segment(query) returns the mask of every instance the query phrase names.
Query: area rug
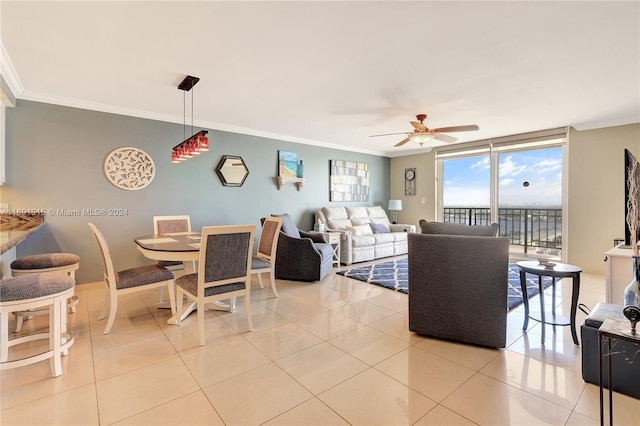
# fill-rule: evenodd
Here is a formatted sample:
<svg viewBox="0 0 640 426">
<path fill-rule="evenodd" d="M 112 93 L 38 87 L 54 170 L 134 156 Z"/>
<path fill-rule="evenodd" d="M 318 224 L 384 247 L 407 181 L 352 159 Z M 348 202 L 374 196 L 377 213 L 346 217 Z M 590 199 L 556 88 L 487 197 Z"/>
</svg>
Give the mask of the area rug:
<svg viewBox="0 0 640 426">
<path fill-rule="evenodd" d="M 338 271 L 337 274 L 404 293 L 408 295 L 408 261 L 406 258 L 351 269 Z M 508 268 L 508 310 L 511 310 L 523 303 L 522 292 L 520 283 L 519 268 L 515 263 L 509 263 Z M 537 277 L 531 276 L 527 276 L 527 293 L 529 298 L 538 294 L 538 284 Z M 543 287 L 546 288 L 550 286 L 552 282 L 551 277 L 543 277 Z"/>
</svg>

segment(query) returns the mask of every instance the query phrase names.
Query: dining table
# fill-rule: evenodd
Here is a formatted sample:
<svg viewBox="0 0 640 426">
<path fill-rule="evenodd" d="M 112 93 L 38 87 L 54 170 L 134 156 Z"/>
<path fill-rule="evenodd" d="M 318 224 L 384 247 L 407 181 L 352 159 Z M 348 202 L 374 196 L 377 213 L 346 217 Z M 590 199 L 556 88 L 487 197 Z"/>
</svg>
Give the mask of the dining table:
<svg viewBox="0 0 640 426">
<path fill-rule="evenodd" d="M 197 272 L 197 264 L 200 254 L 201 232 L 180 232 L 140 236 L 134 239 L 138 250 L 148 259 L 159 261 L 182 261 L 184 265 L 184 271 L 185 275 Z M 181 312 L 178 312 L 167 321 L 168 324 L 178 324 L 178 318 L 181 322 L 192 312 L 196 310 L 196 303 L 194 302 L 184 306 Z M 209 308 L 219 310 L 232 310 L 232 305 L 218 302 L 206 305 Z"/>
</svg>

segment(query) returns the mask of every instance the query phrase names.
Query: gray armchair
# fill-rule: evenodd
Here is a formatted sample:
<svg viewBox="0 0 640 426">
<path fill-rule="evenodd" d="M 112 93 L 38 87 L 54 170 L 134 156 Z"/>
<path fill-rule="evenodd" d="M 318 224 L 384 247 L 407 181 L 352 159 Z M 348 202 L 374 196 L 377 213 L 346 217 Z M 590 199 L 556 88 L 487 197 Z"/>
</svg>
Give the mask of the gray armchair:
<svg viewBox="0 0 640 426">
<path fill-rule="evenodd" d="M 492 347 L 505 347 L 506 341 L 509 242 L 508 238 L 496 238 L 497 224 L 490 227 L 473 227 L 456 224 L 429 223 L 421 221 L 422 234 L 409 233 L 408 239 L 409 319 L 409 329 L 420 334 L 457 341 Z"/>
<path fill-rule="evenodd" d="M 281 279 L 304 281 L 319 281 L 331 271 L 333 259 L 333 249 L 321 233 L 311 233 L 299 230 L 289 215 L 285 214 L 274 214 L 270 216 L 281 217 L 283 221 L 277 246 L 275 268 L 275 277 Z"/>
</svg>

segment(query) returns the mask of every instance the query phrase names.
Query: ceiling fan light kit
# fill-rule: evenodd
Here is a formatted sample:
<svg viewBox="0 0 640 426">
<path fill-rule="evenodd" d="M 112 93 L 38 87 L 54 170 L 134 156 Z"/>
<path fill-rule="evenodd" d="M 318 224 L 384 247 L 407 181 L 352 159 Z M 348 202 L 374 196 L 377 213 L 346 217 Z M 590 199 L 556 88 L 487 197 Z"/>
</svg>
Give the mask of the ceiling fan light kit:
<svg viewBox="0 0 640 426">
<path fill-rule="evenodd" d="M 177 164 L 209 150 L 209 140 L 207 136 L 208 131 L 204 130 L 200 131 L 187 138 L 182 142 L 172 148 L 171 157 L 171 162 Z M 183 137 L 186 136 L 186 92 L 191 90 L 199 80 L 199 77 L 190 76 L 186 76 L 184 80 L 178 85 L 178 89 L 183 91 Z M 193 133 L 193 91 L 191 97 L 191 130 Z"/>
<path fill-rule="evenodd" d="M 440 132 L 476 131 L 480 128 L 476 125 L 472 125 L 454 126 L 430 129 L 424 125 L 424 121 L 428 115 L 419 113 L 416 117 L 418 121 L 410 121 L 410 123 L 415 129 L 411 132 L 390 133 L 386 134 L 372 135 L 369 137 L 376 137 L 402 134 L 407 135 L 407 137 L 393 146 L 397 147 L 402 146 L 410 141 L 418 143 L 422 146 L 433 139 L 448 143 L 454 142 L 458 139 Z"/>
</svg>

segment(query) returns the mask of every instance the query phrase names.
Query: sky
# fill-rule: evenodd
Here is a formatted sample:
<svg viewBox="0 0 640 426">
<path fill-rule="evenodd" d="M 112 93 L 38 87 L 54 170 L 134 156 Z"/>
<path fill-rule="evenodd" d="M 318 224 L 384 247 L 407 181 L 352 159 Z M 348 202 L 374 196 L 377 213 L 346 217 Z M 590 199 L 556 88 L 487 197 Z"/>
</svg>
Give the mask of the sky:
<svg viewBox="0 0 640 426">
<path fill-rule="evenodd" d="M 499 154 L 499 207 L 560 207 L 562 198 L 562 147 L 557 147 L 525 151 L 503 153 Z M 489 207 L 490 199 L 490 159 L 489 155 L 482 156 L 444 160 L 444 169 L 443 200 L 445 207 L 462 206 Z"/>
</svg>

